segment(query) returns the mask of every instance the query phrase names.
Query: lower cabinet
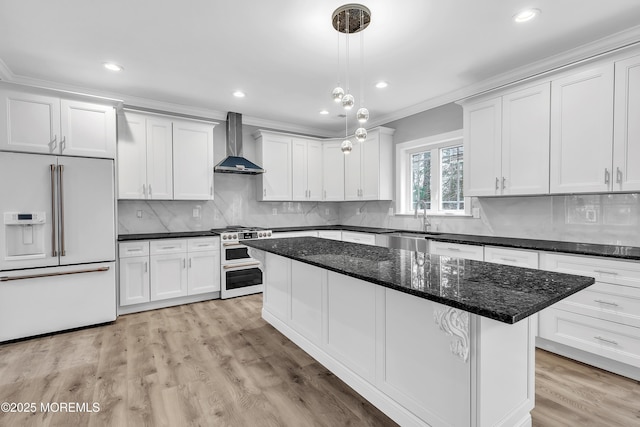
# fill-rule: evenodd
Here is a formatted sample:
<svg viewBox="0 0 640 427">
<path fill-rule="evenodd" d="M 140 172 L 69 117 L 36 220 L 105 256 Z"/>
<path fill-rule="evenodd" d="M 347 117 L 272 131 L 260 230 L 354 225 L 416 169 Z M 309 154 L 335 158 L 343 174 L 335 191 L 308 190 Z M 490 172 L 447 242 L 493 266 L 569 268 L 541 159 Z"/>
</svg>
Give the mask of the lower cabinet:
<svg viewBox="0 0 640 427">
<path fill-rule="evenodd" d="M 595 284 L 563 300 L 540 312 L 539 317 L 539 347 L 640 381 L 640 263 L 584 256 L 542 253 L 540 260 L 540 269 L 594 277 L 596 280 Z"/>
<path fill-rule="evenodd" d="M 119 244 L 120 284 L 120 306 L 128 306 L 203 294 L 220 291 L 220 254 L 218 237 L 125 242 Z"/>
</svg>

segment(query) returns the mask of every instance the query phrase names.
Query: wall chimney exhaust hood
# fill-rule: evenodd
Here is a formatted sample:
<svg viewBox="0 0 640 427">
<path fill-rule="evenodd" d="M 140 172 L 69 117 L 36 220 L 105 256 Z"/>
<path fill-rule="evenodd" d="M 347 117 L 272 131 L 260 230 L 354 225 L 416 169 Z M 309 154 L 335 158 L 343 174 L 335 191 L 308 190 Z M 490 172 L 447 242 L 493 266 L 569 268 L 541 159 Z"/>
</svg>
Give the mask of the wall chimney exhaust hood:
<svg viewBox="0 0 640 427">
<path fill-rule="evenodd" d="M 242 115 L 238 113 L 228 112 L 226 126 L 226 151 L 227 157 L 214 167 L 214 172 L 219 173 L 226 173 L 247 174 L 254 175 L 264 173 L 264 169 L 243 157 Z"/>
</svg>

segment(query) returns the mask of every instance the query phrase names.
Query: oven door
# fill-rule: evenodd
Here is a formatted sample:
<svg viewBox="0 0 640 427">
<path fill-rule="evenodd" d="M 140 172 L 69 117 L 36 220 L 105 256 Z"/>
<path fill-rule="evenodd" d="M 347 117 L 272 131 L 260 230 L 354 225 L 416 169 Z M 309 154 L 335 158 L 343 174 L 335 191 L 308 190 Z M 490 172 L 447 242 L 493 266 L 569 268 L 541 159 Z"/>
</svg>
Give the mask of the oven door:
<svg viewBox="0 0 640 427">
<path fill-rule="evenodd" d="M 222 242 L 222 252 L 221 261 L 222 265 L 234 263 L 246 263 L 252 259 L 248 252 L 248 247 L 240 243 L 234 242 Z"/>
<path fill-rule="evenodd" d="M 261 263 L 254 259 L 250 258 L 241 263 L 222 264 L 221 273 L 221 298 L 223 299 L 246 295 L 263 292 L 263 275 Z"/>
</svg>

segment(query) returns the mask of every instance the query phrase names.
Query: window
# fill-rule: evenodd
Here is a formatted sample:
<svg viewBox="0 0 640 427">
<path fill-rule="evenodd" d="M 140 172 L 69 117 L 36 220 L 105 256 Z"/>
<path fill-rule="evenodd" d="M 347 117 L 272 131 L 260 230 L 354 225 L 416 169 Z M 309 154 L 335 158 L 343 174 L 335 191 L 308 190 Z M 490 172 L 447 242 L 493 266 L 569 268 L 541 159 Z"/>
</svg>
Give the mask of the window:
<svg viewBox="0 0 640 427">
<path fill-rule="evenodd" d="M 465 201 L 463 191 L 463 174 L 464 154 L 461 131 L 449 133 L 399 144 L 396 149 L 397 191 L 397 201 L 396 212 L 408 214 L 426 209 L 428 214 L 465 214 Z"/>
</svg>

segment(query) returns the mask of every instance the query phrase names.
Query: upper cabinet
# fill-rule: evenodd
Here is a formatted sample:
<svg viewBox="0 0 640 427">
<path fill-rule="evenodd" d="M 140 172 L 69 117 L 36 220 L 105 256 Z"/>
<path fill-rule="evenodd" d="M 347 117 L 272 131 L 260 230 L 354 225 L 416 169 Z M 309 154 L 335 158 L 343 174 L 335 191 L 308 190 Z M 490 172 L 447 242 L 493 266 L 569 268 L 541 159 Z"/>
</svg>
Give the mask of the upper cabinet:
<svg viewBox="0 0 640 427">
<path fill-rule="evenodd" d="M 550 193 L 601 192 L 610 191 L 613 178 L 612 171 L 613 120 L 614 84 L 614 63 L 606 63 L 570 74 L 552 81 L 550 175 Z"/>
<path fill-rule="evenodd" d="M 214 195 L 213 172 L 214 165 L 213 126 L 197 122 L 183 121 L 173 121 L 173 180 L 174 200 L 212 200 Z"/>
<path fill-rule="evenodd" d="M 3 88 L 0 92 L 0 130 L 2 134 L 0 141 L 0 149 L 14 151 L 101 158 L 114 158 L 116 149 L 116 124 L 115 109 L 111 106 L 65 99 L 28 92 L 22 92 Z"/>
<path fill-rule="evenodd" d="M 258 175 L 257 201 L 275 201 L 292 200 L 292 136 L 261 131 L 256 136 L 257 148 L 256 146 L 257 162 L 265 171 L 265 173 Z"/>
<path fill-rule="evenodd" d="M 613 191 L 640 191 L 640 62 L 640 55 L 615 63 L 615 101 L 614 142 L 612 176 L 612 185 Z"/>
<path fill-rule="evenodd" d="M 345 200 L 391 200 L 393 196 L 393 182 L 392 159 L 393 143 L 392 139 L 393 129 L 379 127 L 369 131 L 366 141 L 353 143 L 353 151 L 345 156 Z"/>
<path fill-rule="evenodd" d="M 314 140 L 309 140 L 302 138 L 294 138 L 292 141 L 292 199 L 298 201 L 318 201 L 322 200 L 323 192 L 323 159 L 322 142 Z"/>
<path fill-rule="evenodd" d="M 325 142 L 322 145 L 322 201 L 345 201 L 345 177 L 344 172 L 345 156 L 341 149 L 342 140 Z"/>
<path fill-rule="evenodd" d="M 503 96 L 465 106 L 464 114 L 465 150 L 465 195 L 473 196 L 516 195 L 544 194 L 549 192 L 549 168 L 548 163 L 549 151 L 550 91 L 550 83 L 546 83 L 528 88 L 508 93 Z"/>
<path fill-rule="evenodd" d="M 205 123 L 131 112 L 128 111 L 119 116 L 118 137 L 118 165 L 119 199 L 190 200 L 213 200 L 213 123 Z"/>
</svg>

